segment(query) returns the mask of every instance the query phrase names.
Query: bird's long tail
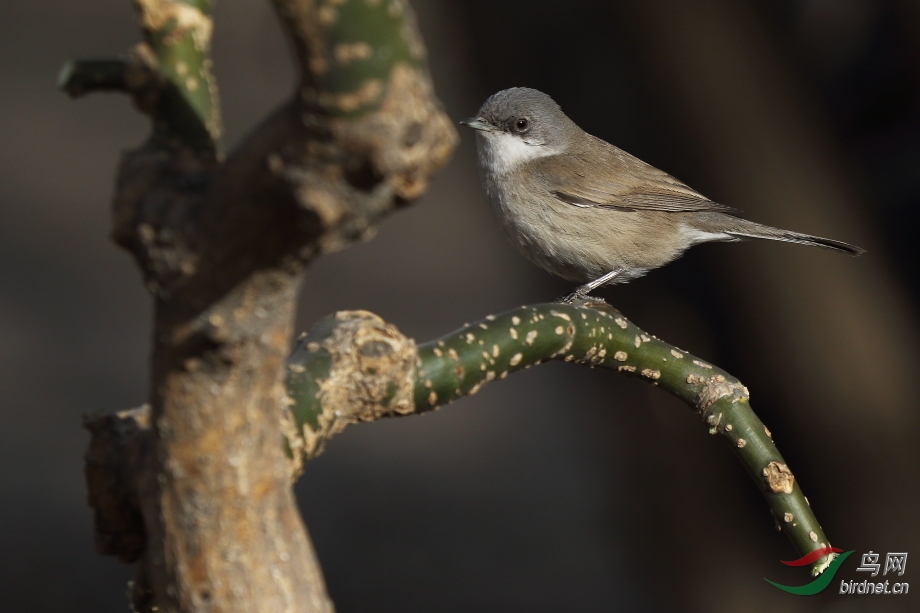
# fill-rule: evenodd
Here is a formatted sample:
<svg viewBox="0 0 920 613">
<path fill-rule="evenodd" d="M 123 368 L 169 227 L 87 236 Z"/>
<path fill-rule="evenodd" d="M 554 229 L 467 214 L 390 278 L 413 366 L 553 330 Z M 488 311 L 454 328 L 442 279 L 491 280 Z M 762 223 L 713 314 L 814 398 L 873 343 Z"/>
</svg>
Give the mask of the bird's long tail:
<svg viewBox="0 0 920 613">
<path fill-rule="evenodd" d="M 843 252 L 853 256 L 857 256 L 865 252 L 863 248 L 839 241 L 785 230 L 752 222 L 736 217 L 733 221 L 734 227 L 729 230 L 723 230 L 724 233 L 737 239 L 752 238 L 782 241 L 824 248 Z"/>
</svg>

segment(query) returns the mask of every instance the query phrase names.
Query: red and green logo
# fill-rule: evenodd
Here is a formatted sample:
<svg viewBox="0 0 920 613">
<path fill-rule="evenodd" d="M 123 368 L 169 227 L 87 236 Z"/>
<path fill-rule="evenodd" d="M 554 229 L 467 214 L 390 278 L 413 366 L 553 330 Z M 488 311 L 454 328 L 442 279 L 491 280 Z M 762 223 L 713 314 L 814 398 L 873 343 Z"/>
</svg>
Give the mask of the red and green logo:
<svg viewBox="0 0 920 613">
<path fill-rule="evenodd" d="M 798 560 L 781 562 L 789 566 L 806 566 L 829 554 L 836 553 L 841 554 L 834 558 L 821 575 L 808 584 L 800 586 L 788 586 L 782 585 L 765 578 L 768 583 L 784 591 L 797 595 L 807 596 L 816 594 L 828 587 L 841 565 L 855 550 L 844 552 L 840 549 L 835 547 L 824 547 L 811 552 Z"/>
</svg>

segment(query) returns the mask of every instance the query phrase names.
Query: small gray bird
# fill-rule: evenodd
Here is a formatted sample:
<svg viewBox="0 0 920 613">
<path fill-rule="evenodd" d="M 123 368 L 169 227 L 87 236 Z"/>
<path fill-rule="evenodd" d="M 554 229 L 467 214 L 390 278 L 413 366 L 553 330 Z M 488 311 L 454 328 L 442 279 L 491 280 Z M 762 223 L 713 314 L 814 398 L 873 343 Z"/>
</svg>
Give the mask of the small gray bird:
<svg viewBox="0 0 920 613">
<path fill-rule="evenodd" d="M 674 260 L 692 245 L 710 241 L 734 241 L 750 238 L 768 239 L 821 247 L 858 255 L 865 250 L 842 242 L 779 229 L 742 219 L 736 209 L 713 202 L 673 177 L 579 128 L 548 95 L 530 88 L 512 88 L 498 92 L 486 100 L 476 117 L 459 122 L 476 130 L 480 168 L 486 193 L 507 237 L 529 260 L 551 273 L 582 284 L 566 301 L 582 299 L 601 285 L 627 282 Z"/>
</svg>

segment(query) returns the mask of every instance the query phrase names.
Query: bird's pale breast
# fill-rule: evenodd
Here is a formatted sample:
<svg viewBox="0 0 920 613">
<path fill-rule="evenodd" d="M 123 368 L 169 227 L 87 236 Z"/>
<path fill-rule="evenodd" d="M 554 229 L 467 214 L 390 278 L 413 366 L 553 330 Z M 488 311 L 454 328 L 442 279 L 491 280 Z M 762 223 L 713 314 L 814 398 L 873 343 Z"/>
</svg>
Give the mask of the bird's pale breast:
<svg viewBox="0 0 920 613">
<path fill-rule="evenodd" d="M 682 231 L 681 214 L 667 215 L 651 214 L 647 211 L 631 211 L 577 207 L 553 197 L 533 176 L 519 176 L 528 170 L 524 167 L 514 172 L 499 175 L 482 168 L 490 203 L 507 237 L 529 260 L 553 274 L 578 283 L 586 283 L 616 269 L 623 271 L 616 282 L 624 282 L 644 275 L 648 270 L 664 265 L 679 256 L 693 241 Z"/>
</svg>

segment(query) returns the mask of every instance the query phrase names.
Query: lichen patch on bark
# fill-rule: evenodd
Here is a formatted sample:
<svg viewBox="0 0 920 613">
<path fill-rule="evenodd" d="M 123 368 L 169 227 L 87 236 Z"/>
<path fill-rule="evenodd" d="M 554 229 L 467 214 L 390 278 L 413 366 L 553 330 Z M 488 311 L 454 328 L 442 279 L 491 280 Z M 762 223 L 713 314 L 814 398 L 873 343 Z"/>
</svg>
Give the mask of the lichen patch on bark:
<svg viewBox="0 0 920 613">
<path fill-rule="evenodd" d="M 794 485 L 794 476 L 786 464 L 772 461 L 763 469 L 763 475 L 770 490 L 775 493 L 783 493 L 788 494 L 792 493 Z"/>
<path fill-rule="evenodd" d="M 213 26 L 213 20 L 198 8 L 186 3 L 173 0 L 134 0 L 139 9 L 138 17 L 142 27 L 146 30 L 153 32 L 168 30 L 171 36 L 176 37 L 186 32 L 190 32 L 195 45 L 200 50 L 206 49 L 210 42 Z M 167 27 L 170 21 L 175 24 L 171 29 Z"/>
<path fill-rule="evenodd" d="M 749 399 L 749 394 L 745 386 L 737 381 L 730 381 L 722 375 L 715 375 L 708 377 L 702 377 L 691 375 L 687 379 L 688 385 L 698 385 L 702 383 L 697 392 L 696 405 L 698 410 L 703 413 L 714 403 L 724 397 L 734 397 L 733 402 Z"/>
</svg>

